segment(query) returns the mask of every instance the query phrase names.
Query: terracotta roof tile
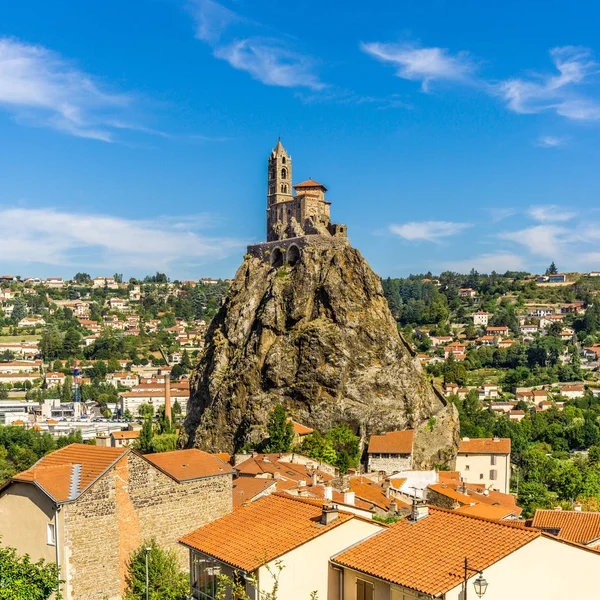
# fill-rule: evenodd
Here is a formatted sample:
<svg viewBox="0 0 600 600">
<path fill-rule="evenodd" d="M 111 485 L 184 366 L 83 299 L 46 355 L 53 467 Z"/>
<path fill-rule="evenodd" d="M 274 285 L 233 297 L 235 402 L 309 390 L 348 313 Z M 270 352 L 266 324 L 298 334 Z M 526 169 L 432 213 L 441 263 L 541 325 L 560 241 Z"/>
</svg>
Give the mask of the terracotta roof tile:
<svg viewBox="0 0 600 600">
<path fill-rule="evenodd" d="M 339 526 L 356 516 L 340 511 L 338 518 L 328 525 L 321 525 L 322 502 L 295 498 L 285 494 L 276 493 L 260 499 L 190 533 L 179 539 L 180 543 L 216 558 L 234 567 L 250 572 L 301 545 Z"/>
<path fill-rule="evenodd" d="M 315 468 L 308 465 L 284 461 L 282 454 L 260 454 L 255 456 L 250 457 L 236 466 L 236 470 L 243 475 L 250 475 L 254 476 L 264 474 L 268 474 L 284 480 L 291 480 L 296 483 L 302 480 L 309 481 Z M 318 469 L 318 461 L 314 460 L 314 464 L 320 480 L 326 482 L 332 480 L 333 476 Z"/>
<path fill-rule="evenodd" d="M 456 512 L 463 514 L 487 518 L 493 520 L 500 520 L 515 514 L 514 511 L 507 507 L 478 503 L 473 505 L 467 505 L 457 508 Z"/>
<path fill-rule="evenodd" d="M 406 519 L 393 525 L 387 530 L 366 540 L 335 557 L 332 561 L 356 570 L 432 596 L 440 595 L 459 585 L 463 577 L 463 558 L 468 555 L 470 565 L 477 570 L 483 570 L 542 534 L 528 529 L 512 526 L 507 522 L 497 522 L 465 515 L 456 512 L 430 508 L 430 515 L 415 523 L 409 523 Z"/>
<path fill-rule="evenodd" d="M 139 438 L 140 434 L 140 431 L 136 431 L 124 430 L 126 431 L 121 431 L 113 432 L 111 435 L 116 439 L 135 439 Z"/>
<path fill-rule="evenodd" d="M 10 481 L 21 481 L 35 483 L 40 487 L 57 502 L 64 502 L 75 500 L 87 487 L 98 479 L 107 469 L 129 451 L 125 448 L 102 447 L 84 444 L 72 444 L 45 456 L 29 469 L 13 477 Z"/>
<path fill-rule="evenodd" d="M 404 431 L 399 431 L 389 432 L 383 435 L 375 435 L 371 436 L 368 449 L 368 453 L 385 453 L 412 454 L 413 448 L 414 430 L 408 430 Z"/>
<path fill-rule="evenodd" d="M 548 510 L 537 509 L 531 522 L 531 527 L 555 534 L 558 538 L 576 543 L 587 544 L 593 540 L 600 538 L 600 512 L 591 512 Z"/>
<path fill-rule="evenodd" d="M 187 481 L 206 477 L 232 474 L 233 471 L 231 467 L 215 456 L 197 449 L 186 449 L 145 455 L 144 458 L 179 482 Z"/>
<path fill-rule="evenodd" d="M 324 191 L 327 191 L 327 189 L 324 185 L 317 182 L 311 179 L 305 181 L 298 184 L 293 185 L 294 189 L 310 188 L 317 187 L 323 188 Z"/>
<path fill-rule="evenodd" d="M 313 433 L 314 430 L 312 428 L 308 427 L 290 419 L 287 420 L 292 422 L 293 430 L 296 435 L 302 436 L 307 435 Z"/>
<path fill-rule="evenodd" d="M 510 454 L 511 450 L 511 442 L 510 438 L 482 438 L 474 439 L 464 438 L 460 440 L 459 451 L 460 454 Z"/>
<path fill-rule="evenodd" d="M 239 477 L 233 481 L 232 489 L 233 493 L 233 506 L 240 506 L 246 502 L 251 502 L 255 497 L 273 487 L 273 491 L 277 491 L 277 480 L 261 478 Z"/>
<path fill-rule="evenodd" d="M 392 499 L 388 497 L 382 487 L 376 483 L 364 477 L 358 476 L 350 479 L 349 486 L 350 490 L 354 492 L 356 497 L 373 505 L 385 511 L 389 510 Z M 402 508 L 408 508 L 408 505 L 397 498 L 396 500 L 397 505 Z M 398 488 L 401 486 L 396 484 Z"/>
</svg>

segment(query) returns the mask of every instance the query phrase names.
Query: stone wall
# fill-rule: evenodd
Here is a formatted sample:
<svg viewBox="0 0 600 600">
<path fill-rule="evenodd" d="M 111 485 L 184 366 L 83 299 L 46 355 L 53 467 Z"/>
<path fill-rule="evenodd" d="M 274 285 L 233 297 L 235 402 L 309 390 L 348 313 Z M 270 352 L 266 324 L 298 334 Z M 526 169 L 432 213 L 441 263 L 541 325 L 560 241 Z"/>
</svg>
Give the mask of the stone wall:
<svg viewBox="0 0 600 600">
<path fill-rule="evenodd" d="M 382 471 L 388 474 L 392 474 L 398 472 L 412 469 L 412 455 L 395 454 L 391 454 L 386 458 L 381 458 L 377 455 L 369 455 L 368 464 L 368 470 L 377 472 Z"/>
<path fill-rule="evenodd" d="M 297 246 L 301 252 L 306 246 L 312 246 L 320 249 L 333 248 L 340 248 L 349 244 L 348 240 L 341 234 L 337 237 L 333 237 L 322 235 L 307 235 L 299 237 L 255 244 L 247 247 L 247 254 L 254 256 L 265 262 L 271 262 L 272 253 L 277 249 L 279 249 L 285 254 L 291 246 Z M 335 227 L 344 227 L 336 225 Z"/>
<path fill-rule="evenodd" d="M 442 508 L 453 510 L 459 504 L 447 496 L 434 491 L 428 488 L 427 491 L 427 500 L 428 504 Z"/>
<path fill-rule="evenodd" d="M 232 511 L 232 478 L 230 474 L 204 478 L 188 482 L 178 483 L 136 454 L 130 453 L 122 459 L 75 502 L 64 506 L 65 540 L 65 565 L 63 575 L 66 579 L 66 600 L 118 600 L 125 593 L 127 565 L 131 552 L 146 539 L 154 537 L 161 546 L 176 549 L 182 568 L 188 569 L 188 552 L 176 541 L 185 534 Z"/>
</svg>

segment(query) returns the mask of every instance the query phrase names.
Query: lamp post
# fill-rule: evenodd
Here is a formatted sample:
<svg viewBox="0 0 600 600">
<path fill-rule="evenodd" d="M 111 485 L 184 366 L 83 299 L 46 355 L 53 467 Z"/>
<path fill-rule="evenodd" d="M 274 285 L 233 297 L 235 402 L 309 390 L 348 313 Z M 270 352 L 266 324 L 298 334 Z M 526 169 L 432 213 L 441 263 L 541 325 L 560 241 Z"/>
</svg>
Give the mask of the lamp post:
<svg viewBox="0 0 600 600">
<path fill-rule="evenodd" d="M 464 562 L 464 580 L 463 584 L 464 594 L 464 600 L 467 600 L 468 587 L 467 586 L 469 573 L 478 573 L 479 577 L 474 581 L 474 586 L 476 594 L 480 599 L 487 592 L 488 583 L 483 577 L 483 571 L 469 567 L 468 562 L 468 558 L 465 557 Z"/>
<path fill-rule="evenodd" d="M 146 546 L 145 551 L 145 594 L 146 600 L 149 600 L 149 582 L 148 563 L 148 559 L 149 553 L 151 550 L 151 548 Z"/>
</svg>

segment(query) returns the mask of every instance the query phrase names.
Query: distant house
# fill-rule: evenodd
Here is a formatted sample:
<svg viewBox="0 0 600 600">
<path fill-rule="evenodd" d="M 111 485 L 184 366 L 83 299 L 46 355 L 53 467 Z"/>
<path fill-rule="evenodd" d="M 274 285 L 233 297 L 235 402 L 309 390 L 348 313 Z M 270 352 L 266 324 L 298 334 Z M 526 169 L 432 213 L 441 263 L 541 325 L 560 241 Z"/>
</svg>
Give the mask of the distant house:
<svg viewBox="0 0 600 600">
<path fill-rule="evenodd" d="M 585 389 L 583 385 L 565 385 L 561 387 L 560 392 L 561 395 L 569 399 L 580 398 L 584 396 Z"/>
<path fill-rule="evenodd" d="M 493 336 L 497 337 L 501 339 L 508 336 L 509 332 L 509 328 L 506 326 L 488 326 L 486 329 L 485 334 L 489 336 Z"/>
<path fill-rule="evenodd" d="M 382 435 L 375 435 L 371 436 L 367 452 L 368 457 L 367 468 L 368 471 L 381 471 L 389 474 L 412 469 L 412 462 L 414 435 L 414 430 L 388 432 Z"/>
<path fill-rule="evenodd" d="M 472 439 L 464 437 L 460 442 L 456 462 L 456 467 L 465 482 L 476 484 L 480 484 L 505 494 L 509 493 L 510 476 L 511 472 L 510 463 L 511 442 L 510 438 L 490 438 Z"/>
<path fill-rule="evenodd" d="M 126 306 L 126 301 L 120 298 L 111 298 L 108 302 L 110 308 L 114 310 L 121 310 L 125 308 Z"/>
<path fill-rule="evenodd" d="M 64 287 L 65 283 L 63 279 L 64 278 L 53 277 L 51 277 L 46 279 L 44 283 L 46 287 L 53 288 L 60 288 Z"/>
<path fill-rule="evenodd" d="M 18 322 L 18 327 L 34 327 L 44 325 L 47 323 L 42 317 L 25 317 Z"/>
<path fill-rule="evenodd" d="M 62 385 L 65 383 L 66 377 L 64 373 L 56 372 L 47 372 L 45 375 L 45 383 L 47 388 L 57 387 L 58 385 Z"/>
<path fill-rule="evenodd" d="M 548 280 L 549 283 L 562 283 L 566 282 L 566 275 L 562 273 L 557 273 L 559 274 L 555 274 L 549 275 Z"/>
<path fill-rule="evenodd" d="M 492 315 L 484 311 L 478 311 L 472 315 L 474 326 L 480 326 L 487 327 L 489 319 Z"/>
<path fill-rule="evenodd" d="M 468 298 L 474 298 L 477 296 L 477 292 L 474 290 L 470 288 L 461 288 L 459 291 L 459 297 Z"/>
</svg>

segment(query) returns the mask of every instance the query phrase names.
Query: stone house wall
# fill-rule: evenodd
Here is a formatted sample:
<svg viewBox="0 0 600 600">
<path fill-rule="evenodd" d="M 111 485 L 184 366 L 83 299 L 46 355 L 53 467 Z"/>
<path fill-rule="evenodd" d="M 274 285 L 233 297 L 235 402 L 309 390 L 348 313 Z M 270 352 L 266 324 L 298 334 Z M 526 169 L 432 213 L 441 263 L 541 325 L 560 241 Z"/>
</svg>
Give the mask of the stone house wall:
<svg viewBox="0 0 600 600">
<path fill-rule="evenodd" d="M 426 499 L 429 504 L 442 508 L 451 510 L 460 505 L 447 496 L 434 491 L 428 488 L 427 491 L 427 495 Z"/>
<path fill-rule="evenodd" d="M 204 478 L 180 484 L 136 454 L 131 453 L 124 457 L 75 502 L 64 506 L 64 571 L 66 600 L 119 600 L 126 591 L 126 575 L 129 556 L 144 540 L 153 536 L 162 547 L 176 549 L 182 569 L 188 569 L 188 552 L 176 542 L 184 534 L 225 515 L 232 510 L 232 475 L 228 474 Z"/>
<path fill-rule="evenodd" d="M 369 455 L 368 464 L 368 471 L 382 471 L 388 474 L 392 474 L 398 472 L 412 469 L 412 455 L 404 454 L 388 454 L 386 458 L 382 458 L 378 455 Z"/>
</svg>

